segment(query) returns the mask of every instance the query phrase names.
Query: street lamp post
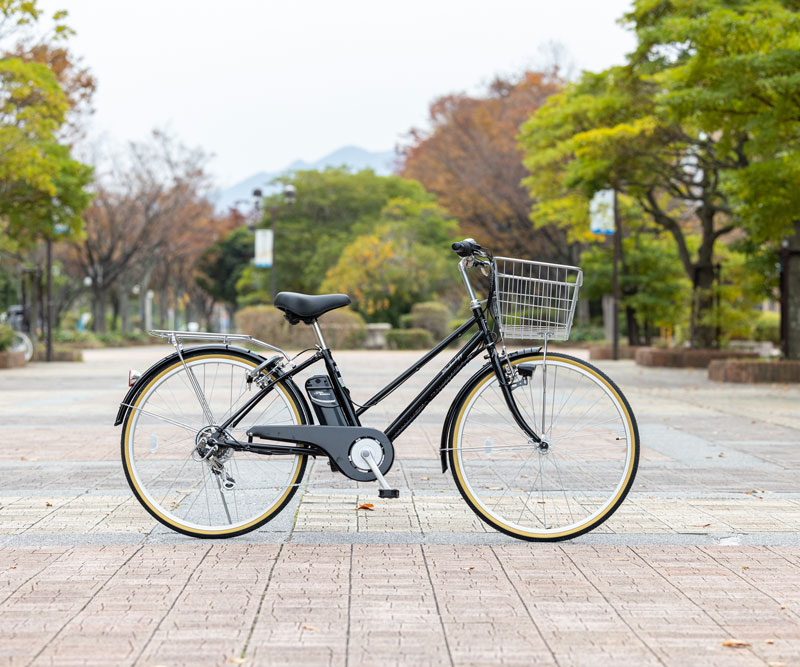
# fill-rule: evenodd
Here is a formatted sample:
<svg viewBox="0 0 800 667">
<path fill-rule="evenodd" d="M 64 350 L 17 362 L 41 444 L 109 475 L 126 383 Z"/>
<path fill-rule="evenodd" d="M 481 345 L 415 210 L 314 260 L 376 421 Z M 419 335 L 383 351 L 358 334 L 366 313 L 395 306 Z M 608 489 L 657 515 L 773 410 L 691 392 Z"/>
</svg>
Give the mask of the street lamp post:
<svg viewBox="0 0 800 667">
<path fill-rule="evenodd" d="M 278 205 L 272 205 L 270 208 L 272 247 L 272 260 L 270 268 L 270 292 L 273 303 L 277 293 L 277 272 L 276 267 L 277 261 L 277 250 L 276 221 L 279 210 Z M 291 205 L 296 201 L 296 190 L 295 186 L 289 183 L 284 186 L 283 193 L 283 198 L 286 204 Z M 253 191 L 253 196 L 255 200 L 255 209 L 258 213 L 261 210 L 262 192 L 259 188 Z"/>
</svg>

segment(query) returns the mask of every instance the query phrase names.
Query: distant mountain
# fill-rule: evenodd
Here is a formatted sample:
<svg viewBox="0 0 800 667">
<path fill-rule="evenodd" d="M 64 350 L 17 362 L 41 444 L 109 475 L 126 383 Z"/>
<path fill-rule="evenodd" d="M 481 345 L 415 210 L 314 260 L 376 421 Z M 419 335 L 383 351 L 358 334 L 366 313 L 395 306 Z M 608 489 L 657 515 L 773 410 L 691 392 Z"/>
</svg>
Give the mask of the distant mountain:
<svg viewBox="0 0 800 667">
<path fill-rule="evenodd" d="M 331 166 L 345 166 L 355 171 L 371 167 L 378 175 L 388 175 L 394 172 L 394 164 L 396 157 L 394 151 L 371 152 L 355 146 L 345 146 L 313 162 L 297 160 L 281 171 L 273 172 L 260 172 L 243 180 L 228 188 L 212 193 L 212 199 L 218 212 L 225 212 L 231 207 L 237 207 L 246 210 L 252 205 L 252 190 L 260 187 L 266 196 L 277 189 L 267 184 L 275 178 L 290 171 L 321 169 Z"/>
</svg>

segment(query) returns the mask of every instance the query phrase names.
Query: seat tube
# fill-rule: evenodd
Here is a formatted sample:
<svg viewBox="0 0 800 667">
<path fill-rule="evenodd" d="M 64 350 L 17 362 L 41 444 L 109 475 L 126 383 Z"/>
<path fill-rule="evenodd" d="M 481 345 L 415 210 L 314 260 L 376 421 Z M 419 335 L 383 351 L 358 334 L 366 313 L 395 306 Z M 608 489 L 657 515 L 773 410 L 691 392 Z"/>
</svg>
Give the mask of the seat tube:
<svg viewBox="0 0 800 667">
<path fill-rule="evenodd" d="M 360 426 L 361 424 L 349 395 L 345 388 L 341 374 L 330 352 L 327 348 L 323 348 L 320 352 L 324 360 L 332 386 L 332 390 L 350 425 L 355 426 Z"/>
</svg>

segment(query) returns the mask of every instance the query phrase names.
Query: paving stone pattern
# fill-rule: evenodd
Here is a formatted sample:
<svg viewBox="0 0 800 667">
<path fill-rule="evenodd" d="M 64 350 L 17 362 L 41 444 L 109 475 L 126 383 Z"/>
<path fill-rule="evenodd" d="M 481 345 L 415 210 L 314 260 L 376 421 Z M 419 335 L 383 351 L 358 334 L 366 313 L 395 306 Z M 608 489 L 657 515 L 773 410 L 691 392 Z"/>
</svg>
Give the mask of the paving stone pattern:
<svg viewBox="0 0 800 667">
<path fill-rule="evenodd" d="M 111 426 L 130 366 L 142 370 L 169 350 L 165 347 L 86 351 L 84 364 L 41 364 L 0 372 L 0 665 L 497 665 L 800 665 L 800 389 L 790 385 L 734 386 L 708 382 L 702 370 L 642 368 L 628 361 L 599 363 L 625 391 L 639 420 L 643 446 L 639 475 L 629 498 L 603 527 L 568 543 L 524 544 L 488 529 L 461 500 L 449 474 L 442 476 L 438 452 L 442 418 L 458 387 L 476 368 L 467 369 L 396 443 L 398 459 L 388 479 L 402 491 L 399 500 L 378 500 L 375 487 L 337 477 L 320 461 L 309 467 L 308 483 L 279 517 L 254 533 L 223 542 L 193 540 L 160 526 L 132 499 L 119 463 L 119 430 Z M 345 352 L 336 356 L 355 398 L 363 400 L 415 360 L 415 353 Z M 383 428 L 435 371 L 432 367 L 368 414 L 367 424 Z M 355 510 L 365 501 L 374 505 L 374 511 Z"/>
</svg>

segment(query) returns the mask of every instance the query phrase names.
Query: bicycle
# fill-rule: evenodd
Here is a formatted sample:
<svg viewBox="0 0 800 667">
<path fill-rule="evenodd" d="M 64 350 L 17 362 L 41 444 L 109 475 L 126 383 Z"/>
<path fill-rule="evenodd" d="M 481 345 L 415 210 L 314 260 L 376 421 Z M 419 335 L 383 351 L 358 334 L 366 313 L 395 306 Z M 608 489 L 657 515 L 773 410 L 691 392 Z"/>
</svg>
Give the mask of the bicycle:
<svg viewBox="0 0 800 667">
<path fill-rule="evenodd" d="M 622 392 L 602 371 L 577 358 L 547 350 L 548 341 L 568 339 L 582 277 L 580 268 L 494 256 L 470 238 L 452 245 L 460 259 L 458 268 L 470 301 L 471 317 L 419 360 L 360 406 L 352 400 L 317 321 L 327 312 L 351 303 L 343 294 L 313 295 L 280 292 L 273 303 L 294 326 L 301 322 L 312 327 L 318 344 L 291 358 L 284 351 L 249 335 L 151 331 L 174 345 L 176 351 L 141 374 L 131 372 L 128 391 L 119 408 L 115 425 L 122 425 L 121 445 L 124 473 L 135 496 L 156 520 L 181 533 L 202 538 L 228 538 L 256 529 L 278 515 L 301 486 L 309 457 L 327 460 L 333 470 L 352 480 L 378 482 L 379 497 L 396 498 L 400 494 L 384 479 L 394 463 L 394 442 L 444 387 L 475 357 L 485 351 L 488 362 L 463 385 L 445 417 L 440 446 L 442 473 L 451 468 L 457 488 L 470 508 L 491 527 L 522 540 L 549 541 L 573 538 L 599 526 L 621 505 L 634 480 L 641 446 L 635 418 Z M 474 327 L 478 329 L 402 412 L 383 430 L 361 426 L 360 418 L 453 342 Z M 489 278 L 487 299 L 479 301 L 466 271 L 478 267 Z M 292 377 L 319 361 L 327 372 L 309 378 L 305 384 L 308 403 Z M 505 338 L 544 339 L 541 347 L 507 352 Z M 278 353 L 269 358 L 231 343 L 244 343 Z M 214 341 L 184 350 L 184 340 Z"/>
<path fill-rule="evenodd" d="M 9 323 L 13 330 L 13 338 L 9 348 L 14 351 L 22 351 L 26 362 L 30 362 L 33 356 L 34 350 L 33 344 L 31 340 L 24 332 L 19 329 L 21 325 L 21 309 L 19 313 L 13 309 L 18 308 L 13 306 L 5 313 L 0 314 L 0 323 Z"/>
</svg>

